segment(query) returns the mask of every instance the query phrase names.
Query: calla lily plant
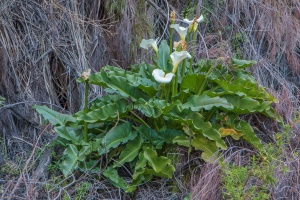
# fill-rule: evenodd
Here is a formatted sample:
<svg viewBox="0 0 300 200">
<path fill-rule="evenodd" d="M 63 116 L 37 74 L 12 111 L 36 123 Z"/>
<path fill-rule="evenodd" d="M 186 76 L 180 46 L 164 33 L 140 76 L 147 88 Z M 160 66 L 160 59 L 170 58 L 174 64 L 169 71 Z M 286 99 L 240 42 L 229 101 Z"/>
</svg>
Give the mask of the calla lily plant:
<svg viewBox="0 0 300 200">
<path fill-rule="evenodd" d="M 176 50 L 173 52 L 172 34 L 169 42 L 162 40 L 159 45 L 155 39 L 142 40 L 140 47 L 146 49 L 152 47 L 157 55 L 152 59 L 154 64 L 143 63 L 131 66 L 131 70 L 126 70 L 118 67 L 108 66 L 101 68 L 100 72 L 91 74 L 87 69 L 77 81 L 85 84 L 84 109 L 72 115 L 63 114 L 44 106 L 35 106 L 36 111 L 51 123 L 58 135 L 56 144 L 60 144 L 65 149 L 63 153 L 62 162 L 59 167 L 66 179 L 75 170 L 80 170 L 86 173 L 96 171 L 89 175 L 98 174 L 106 178 L 116 187 L 121 188 L 128 193 L 134 192 L 138 186 L 154 177 L 172 178 L 176 169 L 174 165 L 178 160 L 173 156 L 168 156 L 176 147 L 186 148 L 187 152 L 194 151 L 201 151 L 201 159 L 210 162 L 220 158 L 219 152 L 226 149 L 224 138 L 230 136 L 237 140 L 241 138 L 260 150 L 263 146 L 250 124 L 242 118 L 246 114 L 259 113 L 279 121 L 280 117 L 274 111 L 272 104 L 277 100 L 262 87 L 257 87 L 258 84 L 245 68 L 256 63 L 252 61 L 240 60 L 232 58 L 230 63 L 225 66 L 217 60 L 202 60 L 192 65 L 194 60 L 193 46 L 188 48 L 191 54 L 185 49 L 189 39 L 189 34 L 193 34 L 193 42 L 197 40 L 197 24 L 204 20 L 201 15 L 199 19 L 190 20 L 183 20 L 189 24 L 188 28 L 181 27 L 177 24 L 171 24 L 170 34 L 175 29 L 182 39 L 174 45 Z M 99 98 L 89 102 L 89 84 L 106 88 L 107 93 Z M 175 22 L 175 13 L 172 13 L 171 23 Z M 190 65 L 186 66 L 186 59 L 190 59 Z M 189 74 L 185 71 L 189 66 Z M 185 38 L 189 29 L 187 40 Z M 228 68 L 232 69 L 228 74 Z"/>
</svg>

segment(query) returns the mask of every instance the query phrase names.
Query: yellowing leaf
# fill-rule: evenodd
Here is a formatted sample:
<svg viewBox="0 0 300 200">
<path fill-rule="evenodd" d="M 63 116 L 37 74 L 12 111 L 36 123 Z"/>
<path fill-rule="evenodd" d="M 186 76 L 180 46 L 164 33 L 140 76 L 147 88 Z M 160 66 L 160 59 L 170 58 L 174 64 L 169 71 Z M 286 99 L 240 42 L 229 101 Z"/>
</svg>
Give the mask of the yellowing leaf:
<svg viewBox="0 0 300 200">
<path fill-rule="evenodd" d="M 227 128 L 220 128 L 219 131 L 220 132 L 222 137 L 225 137 L 230 135 L 231 136 L 236 140 L 240 140 L 239 139 L 243 134 L 239 132 L 238 133 L 235 129 Z"/>
</svg>

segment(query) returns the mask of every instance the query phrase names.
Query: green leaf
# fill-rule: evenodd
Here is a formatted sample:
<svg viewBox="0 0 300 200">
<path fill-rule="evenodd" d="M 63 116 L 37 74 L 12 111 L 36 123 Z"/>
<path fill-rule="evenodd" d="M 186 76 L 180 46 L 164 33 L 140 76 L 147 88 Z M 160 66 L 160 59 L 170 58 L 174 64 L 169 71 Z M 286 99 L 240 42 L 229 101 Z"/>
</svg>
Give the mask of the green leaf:
<svg viewBox="0 0 300 200">
<path fill-rule="evenodd" d="M 183 108 L 189 108 L 193 111 L 200 111 L 201 109 L 210 110 L 214 107 L 220 108 L 219 107 L 228 109 L 228 110 L 233 108 L 232 104 L 228 103 L 226 99 L 218 97 L 210 97 L 206 95 L 193 95 L 188 98 L 186 103 L 184 105 L 183 103 Z"/>
<path fill-rule="evenodd" d="M 250 124 L 242 120 L 237 119 L 234 123 L 234 128 L 238 131 L 242 133 L 244 133 L 243 134 L 242 138 L 244 139 L 255 147 L 260 150 L 263 148 L 262 144 L 260 140 L 256 135 L 254 132 L 254 131 Z"/>
<path fill-rule="evenodd" d="M 224 91 L 222 91 L 217 94 L 218 96 L 228 94 L 235 94 L 239 96 L 248 97 L 248 98 L 265 100 L 275 102 L 277 102 L 277 99 L 275 98 L 266 91 L 263 87 L 259 86 L 258 85 L 256 81 L 247 80 L 247 79 L 238 78 L 233 80 L 218 79 L 214 80 L 218 85 L 222 87 Z"/>
<path fill-rule="evenodd" d="M 201 154 L 201 158 L 207 162 L 211 162 L 216 160 L 218 156 L 217 151 L 218 153 L 218 149 L 219 150 L 215 143 L 211 141 L 199 134 L 196 134 L 194 138 L 191 140 L 191 144 L 194 148 L 198 150 L 202 150 L 204 152 Z"/>
<path fill-rule="evenodd" d="M 72 117 L 71 115 L 63 114 L 62 114 L 51 109 L 45 106 L 42 106 L 34 105 L 33 108 L 36 109 L 37 112 L 44 117 L 44 119 L 48 120 L 51 124 L 55 126 L 58 125 L 64 125 L 68 122 L 76 122 L 76 118 Z"/>
<path fill-rule="evenodd" d="M 190 147 L 191 145 L 191 139 L 189 137 L 185 136 L 178 136 L 174 138 L 173 143 L 176 143 L 181 146 Z"/>
<path fill-rule="evenodd" d="M 60 168 L 65 178 L 66 177 L 71 173 L 74 171 L 73 170 L 77 168 L 78 166 L 78 161 L 84 161 L 86 153 L 89 149 L 89 147 L 83 147 L 79 152 L 76 146 L 72 144 L 69 144 L 69 145 L 65 150 L 63 154 L 65 157 L 64 161 L 61 163 Z"/>
<path fill-rule="evenodd" d="M 242 97 L 230 95 L 224 95 L 223 98 L 224 98 L 230 103 L 233 105 L 233 109 L 232 109 L 228 111 L 232 111 L 238 114 L 245 114 L 257 112 L 262 112 L 262 111 L 270 109 L 271 103 L 273 102 L 263 102 L 261 105 L 259 101 L 252 99 L 248 97 Z"/>
<path fill-rule="evenodd" d="M 164 139 L 155 131 L 155 130 L 148 127 L 141 125 L 143 126 L 138 127 L 137 129 L 139 132 L 143 137 L 144 138 L 150 142 L 151 144 L 156 145 Z"/>
<path fill-rule="evenodd" d="M 103 102 L 93 105 L 92 110 L 85 114 L 82 112 L 78 112 L 76 115 L 78 116 L 78 120 L 83 120 L 90 123 L 94 123 L 98 121 L 106 121 L 112 119 L 116 119 L 121 117 L 128 112 L 132 108 L 132 104 L 127 102 L 127 100 L 123 99 L 121 99 L 114 102 L 109 103 Z"/>
<path fill-rule="evenodd" d="M 161 156 L 158 156 L 156 151 L 147 147 L 144 151 L 144 156 L 148 162 L 148 163 L 156 173 L 160 173 L 160 172 L 170 178 L 171 178 L 175 169 L 173 165 L 171 165 L 171 161 L 169 158 Z"/>
<path fill-rule="evenodd" d="M 172 66 L 168 64 L 170 57 L 170 47 L 169 47 L 167 42 L 168 41 L 164 40 L 160 43 L 159 47 L 158 52 L 159 57 L 158 55 L 158 65 L 160 68 L 166 72 L 168 72 L 172 71 Z"/>
<path fill-rule="evenodd" d="M 122 151 L 118 159 L 116 160 L 114 166 L 113 164 L 113 168 L 119 167 L 120 166 L 127 162 L 130 162 L 136 158 L 137 156 L 138 155 L 143 143 L 143 140 L 141 136 L 137 136 L 135 139 L 127 143 L 126 148 L 123 150 Z"/>
<path fill-rule="evenodd" d="M 194 74 L 190 75 L 186 75 L 183 79 L 181 85 L 182 88 L 184 89 L 188 89 L 195 94 L 197 94 L 199 91 L 200 87 L 205 79 L 205 75 L 199 74 Z"/>
<path fill-rule="evenodd" d="M 252 65 L 257 63 L 256 61 L 252 60 L 241 60 L 233 58 L 232 59 L 232 63 L 234 66 L 235 67 L 241 69 L 246 68 L 252 66 Z"/>
<path fill-rule="evenodd" d="M 190 127 L 194 131 L 202 134 L 209 139 L 215 141 L 217 146 L 223 149 L 227 148 L 225 143 L 224 142 L 221 138 L 221 134 L 215 129 L 214 129 L 210 123 L 205 121 L 203 116 L 199 113 L 195 112 L 191 112 L 191 111 L 187 109 L 183 109 L 183 110 L 178 106 L 172 110 L 169 114 L 170 118 L 172 121 L 180 124 L 184 127 L 186 126 Z"/>
<path fill-rule="evenodd" d="M 76 127 L 58 126 L 53 129 L 58 133 L 58 135 L 61 137 L 78 145 L 82 143 L 83 141 L 83 133 L 82 128 L 81 126 L 77 127 Z M 79 130 L 82 134 L 78 134 L 75 132 Z"/>
<path fill-rule="evenodd" d="M 180 131 L 182 130 L 169 129 L 166 128 L 159 130 L 159 135 L 163 140 L 163 142 L 170 143 L 172 143 L 174 139 L 175 138 L 179 136 L 185 136 L 184 132 Z"/>
<path fill-rule="evenodd" d="M 102 67 L 101 72 L 93 74 L 89 77 L 89 81 L 90 83 L 102 86 L 106 86 L 113 90 L 118 91 L 121 95 L 125 97 L 129 97 L 134 101 L 138 99 L 139 98 L 149 99 L 149 98 L 141 89 L 134 86 L 130 85 L 126 74 L 122 75 L 126 77 L 119 76 L 115 76 L 109 75 L 109 72 L 106 72 L 107 68 L 103 68 Z"/>
<path fill-rule="evenodd" d="M 122 178 L 119 176 L 117 170 L 112 167 L 108 167 L 104 172 L 103 170 L 103 175 L 110 180 L 113 185 L 118 188 L 120 188 L 126 190 L 126 189 L 128 186 L 127 182 Z"/>
<path fill-rule="evenodd" d="M 141 98 L 142 99 L 138 99 L 134 104 L 134 109 L 136 109 L 140 111 L 145 115 L 149 117 L 153 117 L 156 118 L 163 114 L 165 111 L 165 109 L 168 105 L 166 101 L 165 100 L 161 100 L 155 99 L 156 100 L 150 99 L 149 101 L 145 101 L 145 100 Z"/>
<path fill-rule="evenodd" d="M 137 134 L 136 132 L 132 132 L 132 124 L 128 122 L 115 127 L 110 131 L 107 134 L 104 138 L 103 138 L 101 147 L 99 147 L 99 154 L 101 155 L 107 152 L 112 148 L 114 148 L 118 147 L 121 143 L 125 143 L 136 138 Z"/>
</svg>

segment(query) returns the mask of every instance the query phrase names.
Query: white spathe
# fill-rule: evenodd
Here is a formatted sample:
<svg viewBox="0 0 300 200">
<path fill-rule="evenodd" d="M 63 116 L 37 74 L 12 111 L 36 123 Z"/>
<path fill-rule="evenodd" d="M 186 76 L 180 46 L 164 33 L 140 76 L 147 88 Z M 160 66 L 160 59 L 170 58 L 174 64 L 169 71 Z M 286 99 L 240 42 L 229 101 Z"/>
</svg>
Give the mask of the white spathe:
<svg viewBox="0 0 300 200">
<path fill-rule="evenodd" d="M 162 83 L 169 83 L 172 79 L 174 75 L 173 73 L 169 73 L 165 74 L 166 73 L 162 70 L 160 69 L 155 69 L 154 71 L 153 69 L 152 75 L 157 82 Z"/>
<path fill-rule="evenodd" d="M 188 28 L 187 26 L 187 28 L 179 26 L 178 24 L 171 24 L 170 27 L 171 28 L 175 29 L 179 35 L 181 40 L 185 41 L 185 38 L 187 34 Z"/>
<path fill-rule="evenodd" d="M 186 18 L 182 20 L 185 22 L 188 24 L 189 24 L 189 29 L 190 31 L 194 31 L 194 33 L 197 29 L 198 23 L 202 22 L 203 20 L 204 22 L 204 18 L 202 15 L 197 19 L 190 20 Z"/>
<path fill-rule="evenodd" d="M 170 55 L 172 61 L 173 67 L 172 73 L 174 73 L 175 74 L 177 70 L 177 68 L 181 61 L 185 59 L 186 58 L 191 58 L 191 55 L 186 51 L 179 51 L 181 52 L 176 51 L 174 52 Z"/>
<path fill-rule="evenodd" d="M 183 21 L 189 24 L 189 25 L 193 23 L 195 20 L 193 19 L 194 20 L 190 20 L 186 18 L 184 19 L 183 20 Z M 203 21 L 204 21 L 204 17 L 201 15 L 197 20 L 196 18 L 196 22 L 199 23 Z"/>
<path fill-rule="evenodd" d="M 143 39 L 141 43 L 140 42 L 140 47 L 145 49 L 149 49 L 147 48 L 152 47 L 156 53 L 157 52 L 158 52 L 157 40 L 153 39 L 147 39 L 149 40 Z"/>
</svg>

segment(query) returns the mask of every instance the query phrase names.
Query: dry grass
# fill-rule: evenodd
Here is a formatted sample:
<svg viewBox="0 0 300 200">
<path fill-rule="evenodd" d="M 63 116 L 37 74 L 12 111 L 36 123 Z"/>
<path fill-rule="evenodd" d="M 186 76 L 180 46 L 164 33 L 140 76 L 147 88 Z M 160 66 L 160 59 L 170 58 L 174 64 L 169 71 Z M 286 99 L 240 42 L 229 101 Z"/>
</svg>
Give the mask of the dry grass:
<svg viewBox="0 0 300 200">
<path fill-rule="evenodd" d="M 177 177 L 191 169 L 191 173 L 184 179 L 176 179 L 176 184 L 172 184 L 167 180 L 155 181 L 142 185 L 133 197 L 113 188 L 106 182 L 84 174 L 78 179 L 62 179 L 61 177 L 51 178 L 47 170 L 52 158 L 50 150 L 44 147 L 55 136 L 50 127 L 41 129 L 41 120 L 31 108 L 32 104 L 44 104 L 64 113 L 73 113 L 82 108 L 83 87 L 76 83 L 76 78 L 87 68 L 97 71 L 103 66 L 109 64 L 124 67 L 137 62 L 150 61 L 152 56 L 137 48 L 142 38 L 168 38 L 168 27 L 166 23 L 170 10 L 174 7 L 179 15 L 186 1 L 179 1 L 151 0 L 139 1 L 129 0 L 123 1 L 122 8 L 110 9 L 116 1 L 72 0 L 52 1 L 32 0 L 1 0 L 0 5 L 0 95 L 7 99 L 4 106 L 0 108 L 0 140 L 0 166 L 8 165 L 8 171 L 0 171 L 0 199 L 61 199 L 65 196 L 76 196 L 76 187 L 83 182 L 90 183 L 86 199 L 182 199 L 190 190 L 194 199 L 219 199 L 221 193 L 219 171 L 218 165 L 201 163 L 196 156 L 178 163 Z M 272 199 L 300 199 L 299 168 L 298 144 L 300 140 L 299 125 L 294 118 L 299 111 L 298 89 L 299 85 L 300 53 L 300 4 L 298 0 L 275 1 L 271 0 L 228 1 L 208 0 L 206 1 L 194 1 L 199 4 L 197 10 L 207 18 L 208 22 L 200 25 L 196 55 L 200 58 L 213 58 L 230 56 L 236 53 L 243 58 L 258 60 L 258 64 L 250 69 L 260 83 L 269 89 L 280 101 L 275 110 L 283 115 L 285 121 L 292 124 L 294 132 L 292 132 L 289 150 L 285 150 L 286 159 L 281 163 L 290 170 L 287 174 L 277 173 L 278 183 L 272 190 Z M 266 142 L 271 142 L 274 138 L 271 128 L 273 124 L 260 117 L 251 119 L 256 126 L 260 137 Z M 235 154 L 235 158 L 247 163 L 247 158 L 237 156 L 233 146 L 244 144 L 228 142 L 232 145 L 226 156 L 230 159 Z M 100 87 L 91 87 L 89 97 L 91 101 L 103 94 Z M 50 189 L 42 186 L 47 183 L 56 185 L 55 178 L 59 178 L 58 188 Z"/>
</svg>

